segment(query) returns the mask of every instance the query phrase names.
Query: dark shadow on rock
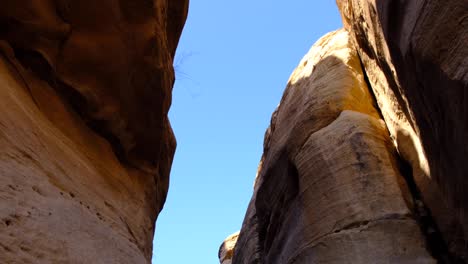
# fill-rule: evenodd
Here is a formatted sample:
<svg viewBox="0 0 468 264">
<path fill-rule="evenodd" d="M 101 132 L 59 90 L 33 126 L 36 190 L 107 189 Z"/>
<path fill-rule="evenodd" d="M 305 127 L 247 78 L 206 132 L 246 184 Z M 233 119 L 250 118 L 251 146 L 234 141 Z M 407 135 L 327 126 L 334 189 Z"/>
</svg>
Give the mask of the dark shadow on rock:
<svg viewBox="0 0 468 264">
<path fill-rule="evenodd" d="M 468 92 L 466 60 L 468 53 L 466 43 L 468 39 L 468 20 L 463 18 L 468 13 L 468 2 L 455 0 L 443 1 L 426 1 L 422 4 L 415 1 L 380 0 L 376 4 L 376 14 L 382 27 L 400 86 L 400 90 L 395 84 L 391 87 L 397 96 L 406 98 L 408 103 L 400 103 L 406 113 L 413 112 L 415 118 L 413 127 L 417 127 L 430 168 L 431 177 L 443 195 L 436 205 L 428 204 L 429 207 L 448 206 L 449 218 L 455 218 L 455 223 L 441 223 L 450 227 L 441 227 L 449 233 L 444 235 L 452 251 L 466 259 L 468 255 L 468 188 L 468 129 Z M 388 68 L 387 61 L 377 58 L 383 69 Z M 387 78 L 391 79 L 391 73 L 386 71 Z M 435 216 L 443 219 L 448 216 Z M 417 186 L 421 183 L 416 181 Z"/>
<path fill-rule="evenodd" d="M 465 263 L 450 252 L 447 243 L 444 239 L 440 229 L 437 223 L 446 223 L 448 226 L 451 219 L 443 216 L 450 214 L 446 207 L 440 206 L 431 211 L 424 202 L 424 197 L 421 193 L 421 189 L 428 193 L 424 195 L 431 197 L 440 197 L 440 191 L 435 182 L 425 175 L 418 173 L 413 173 L 420 168 L 412 168 L 411 164 L 402 158 L 398 156 L 398 163 L 401 174 L 404 178 L 410 192 L 412 200 L 411 204 L 411 208 L 414 217 L 417 221 L 422 233 L 426 239 L 427 247 L 432 256 L 437 259 L 438 263 Z M 398 146 L 405 149 L 410 157 L 418 157 L 417 151 L 411 136 L 399 130 L 397 133 Z M 460 230 L 455 229 L 451 230 L 457 236 L 464 237 Z M 432 216 L 434 212 L 438 215 L 436 217 Z M 447 232 L 448 230 L 442 230 Z"/>
</svg>

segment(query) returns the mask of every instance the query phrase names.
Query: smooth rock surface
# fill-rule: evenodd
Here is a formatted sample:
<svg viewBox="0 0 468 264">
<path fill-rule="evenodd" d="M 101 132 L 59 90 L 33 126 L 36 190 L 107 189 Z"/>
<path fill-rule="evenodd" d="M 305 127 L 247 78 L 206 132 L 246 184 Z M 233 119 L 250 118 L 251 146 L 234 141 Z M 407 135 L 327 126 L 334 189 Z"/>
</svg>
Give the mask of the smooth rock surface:
<svg viewBox="0 0 468 264">
<path fill-rule="evenodd" d="M 434 253 L 441 255 L 452 255 L 450 261 L 468 261 L 468 178 L 468 144 L 468 66 L 468 0 L 454 0 L 440 1 L 432 0 L 420 1 L 376 0 L 337 0 L 346 29 L 350 32 L 354 43 L 357 48 L 371 87 L 375 95 L 381 112 L 400 155 L 410 165 L 406 172 L 406 177 L 414 179 L 416 192 L 420 193 L 421 200 L 427 208 L 444 241 L 436 237 L 430 238 Z"/>
<path fill-rule="evenodd" d="M 86 0 L 52 1 L 0 0 L 0 236 L 0 263 L 150 263 L 155 220 L 164 203 L 168 186 L 169 172 L 175 147 L 175 140 L 167 118 L 174 78 L 172 63 L 175 50 L 187 13 L 188 1 L 109 1 L 90 1 Z"/>
<path fill-rule="evenodd" d="M 218 258 L 219 258 L 221 264 L 231 264 L 234 250 L 239 234 L 239 232 L 237 232 L 233 234 L 226 238 L 220 247 L 218 254 Z"/>
<path fill-rule="evenodd" d="M 265 135 L 264 151 L 255 184 L 254 191 L 234 252 L 232 263 L 437 263 L 427 251 L 424 237 L 410 209 L 413 199 L 400 172 L 401 167 L 394 147 L 384 122 L 380 117 L 366 83 L 357 54 L 346 31 L 340 30 L 323 36 L 304 58 L 292 75 L 279 106 L 272 117 L 271 124 Z"/>
</svg>

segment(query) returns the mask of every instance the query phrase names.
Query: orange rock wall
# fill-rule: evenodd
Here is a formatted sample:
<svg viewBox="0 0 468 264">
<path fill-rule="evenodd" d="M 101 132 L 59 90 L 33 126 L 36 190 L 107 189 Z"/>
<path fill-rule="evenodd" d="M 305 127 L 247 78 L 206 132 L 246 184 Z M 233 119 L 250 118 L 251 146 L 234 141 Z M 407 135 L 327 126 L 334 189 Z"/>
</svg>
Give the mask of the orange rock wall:
<svg viewBox="0 0 468 264">
<path fill-rule="evenodd" d="M 77 1 L 14 1 L 2 0 L 0 4 L 0 131 L 0 256 L 2 263 L 62 263 L 150 263 L 155 220 L 164 203 L 168 187 L 169 172 L 175 148 L 175 140 L 167 117 L 174 78 L 172 61 L 188 8 L 188 1 Z"/>
</svg>

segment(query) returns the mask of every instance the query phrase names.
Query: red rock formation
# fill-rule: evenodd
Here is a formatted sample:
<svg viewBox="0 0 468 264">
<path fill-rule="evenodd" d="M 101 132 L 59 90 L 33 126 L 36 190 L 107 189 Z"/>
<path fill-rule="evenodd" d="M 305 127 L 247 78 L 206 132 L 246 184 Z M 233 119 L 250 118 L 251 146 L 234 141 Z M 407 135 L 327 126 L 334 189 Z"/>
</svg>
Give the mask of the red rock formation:
<svg viewBox="0 0 468 264">
<path fill-rule="evenodd" d="M 51 1 L 1 0 L 0 5 L 0 159 L 0 258 L 4 263 L 61 262 L 86 263 L 148 263 L 151 258 L 154 223 L 166 197 L 169 173 L 175 146 L 175 140 L 167 117 L 174 78 L 172 61 L 188 8 L 188 0 L 126 1 L 93 1 L 83 0 Z"/>
<path fill-rule="evenodd" d="M 232 263 L 436 263 L 465 263 L 468 259 L 468 195 L 467 167 L 468 147 L 464 143 L 468 138 L 468 59 L 468 2 L 460 0 L 432 1 L 337 0 L 346 30 L 327 35 L 317 42 L 292 75 L 279 106 L 273 115 L 270 127 L 265 135 L 264 152 L 258 173 L 252 198 L 233 254 Z"/>
</svg>

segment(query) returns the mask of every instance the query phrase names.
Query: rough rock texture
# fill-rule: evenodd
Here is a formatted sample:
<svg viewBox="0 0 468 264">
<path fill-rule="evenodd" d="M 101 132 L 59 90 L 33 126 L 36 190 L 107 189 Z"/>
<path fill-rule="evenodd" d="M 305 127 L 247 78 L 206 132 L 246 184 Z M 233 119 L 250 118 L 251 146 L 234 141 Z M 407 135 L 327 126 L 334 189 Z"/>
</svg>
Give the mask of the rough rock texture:
<svg viewBox="0 0 468 264">
<path fill-rule="evenodd" d="M 218 256 L 221 264 L 231 264 L 234 250 L 239 234 L 239 232 L 236 232 L 225 239 L 220 248 L 218 252 Z"/>
<path fill-rule="evenodd" d="M 169 172 L 175 147 L 175 140 L 167 118 L 174 78 L 172 63 L 175 50 L 187 13 L 188 0 L 125 1 L 52 0 L 0 0 L 0 183 L 0 258 L 2 263 L 150 263 L 154 223 L 163 205 L 167 191 Z"/>
<path fill-rule="evenodd" d="M 254 191 L 234 252 L 232 263 L 436 263 L 427 250 L 425 240 L 414 214 L 410 209 L 415 201 L 401 173 L 404 166 L 400 162 L 384 122 L 375 107 L 373 98 L 367 86 L 358 55 L 351 43 L 347 31 L 341 30 L 326 35 L 315 44 L 292 75 L 279 106 L 273 115 L 270 126 L 265 135 L 264 152 L 256 180 Z"/>
<path fill-rule="evenodd" d="M 350 33 L 361 58 L 368 78 L 387 126 L 400 155 L 409 165 L 406 174 L 415 181 L 415 192 L 419 193 L 444 239 L 441 243 L 436 237 L 429 238 L 440 245 L 433 250 L 445 255 L 447 250 L 453 259 L 468 262 L 468 173 L 468 95 L 468 0 L 449 0 L 445 1 L 427 0 L 423 1 L 375 0 L 337 0 L 346 28 Z"/>
</svg>

